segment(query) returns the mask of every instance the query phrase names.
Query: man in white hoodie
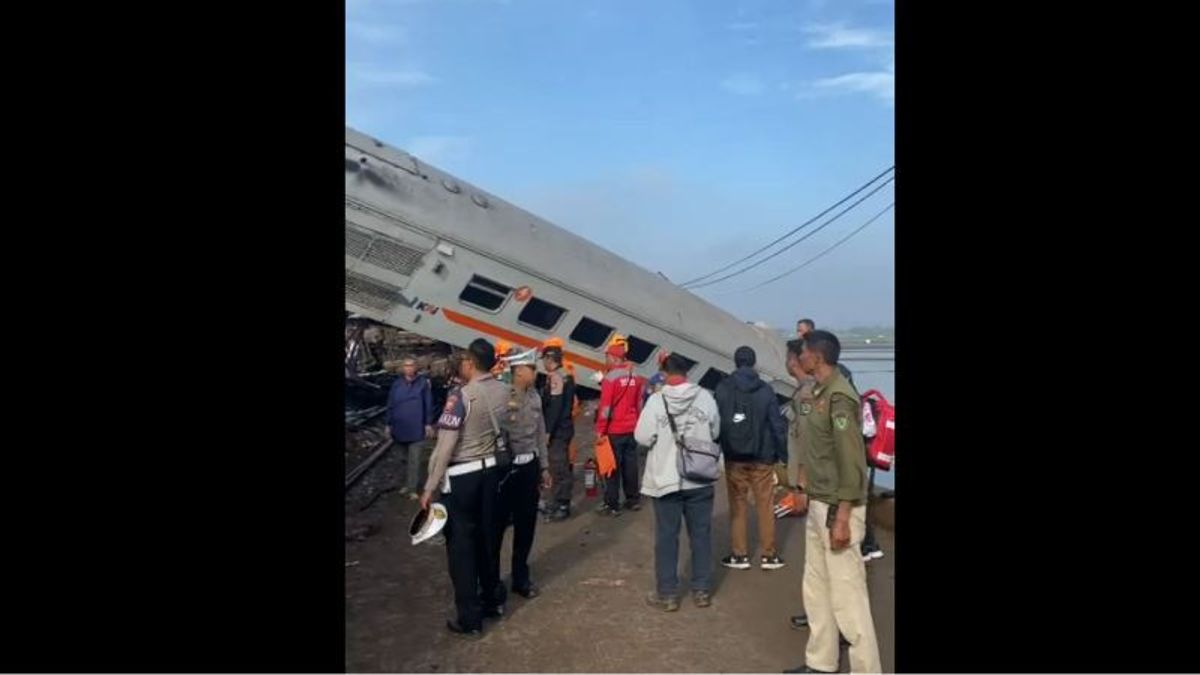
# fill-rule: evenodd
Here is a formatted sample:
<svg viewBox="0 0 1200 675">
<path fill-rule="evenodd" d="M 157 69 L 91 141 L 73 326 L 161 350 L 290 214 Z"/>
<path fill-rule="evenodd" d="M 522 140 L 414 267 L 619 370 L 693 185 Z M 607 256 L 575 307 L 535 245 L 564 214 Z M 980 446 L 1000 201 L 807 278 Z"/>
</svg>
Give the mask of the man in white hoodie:
<svg viewBox="0 0 1200 675">
<path fill-rule="evenodd" d="M 685 380 L 689 364 L 681 357 L 671 354 L 664 363 L 666 382 L 661 392 L 650 396 L 638 419 L 634 434 L 638 444 L 649 447 L 641 489 L 642 494 L 653 498 L 655 515 L 655 561 L 656 589 L 647 596 L 649 606 L 666 611 L 675 611 L 680 607 L 678 569 L 680 521 L 686 521 L 692 556 L 691 590 L 697 607 L 711 606 L 713 559 L 711 528 L 714 499 L 714 485 L 694 482 L 681 477 L 679 470 L 679 450 L 667 415 L 672 417 L 681 437 L 714 441 L 721 431 L 716 401 L 709 392 Z"/>
</svg>

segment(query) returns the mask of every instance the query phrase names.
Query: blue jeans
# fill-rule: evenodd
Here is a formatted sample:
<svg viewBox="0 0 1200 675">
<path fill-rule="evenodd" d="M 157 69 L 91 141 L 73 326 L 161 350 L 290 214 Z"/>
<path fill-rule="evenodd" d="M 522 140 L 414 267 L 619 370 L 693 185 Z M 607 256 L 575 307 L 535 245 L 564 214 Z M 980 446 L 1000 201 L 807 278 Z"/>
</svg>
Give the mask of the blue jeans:
<svg viewBox="0 0 1200 675">
<path fill-rule="evenodd" d="M 680 520 L 686 521 L 692 557 L 692 569 L 691 590 L 711 592 L 713 564 L 711 528 L 715 492 L 712 486 L 679 491 L 653 499 L 656 522 L 655 537 L 655 566 L 657 590 L 660 597 L 672 597 L 677 595 L 679 589 L 678 568 Z"/>
</svg>

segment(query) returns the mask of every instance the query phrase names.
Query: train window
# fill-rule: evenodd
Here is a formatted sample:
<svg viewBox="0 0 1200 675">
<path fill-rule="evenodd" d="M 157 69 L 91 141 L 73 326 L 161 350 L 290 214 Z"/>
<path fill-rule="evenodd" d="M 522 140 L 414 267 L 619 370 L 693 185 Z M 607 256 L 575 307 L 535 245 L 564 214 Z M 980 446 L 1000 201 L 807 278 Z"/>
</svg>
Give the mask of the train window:
<svg viewBox="0 0 1200 675">
<path fill-rule="evenodd" d="M 681 354 L 675 353 L 674 355 L 679 357 L 681 359 L 686 363 L 686 372 L 690 372 L 695 366 L 697 362 Z"/>
<path fill-rule="evenodd" d="M 705 375 L 701 379 L 699 382 L 700 387 L 710 390 L 714 390 L 719 383 L 728 375 L 714 368 L 709 368 Z"/>
<path fill-rule="evenodd" d="M 511 288 L 477 275 L 474 275 L 459 297 L 460 301 L 489 311 L 496 311 L 502 306 L 510 293 Z"/>
<path fill-rule="evenodd" d="M 518 321 L 543 330 L 548 331 L 553 329 L 566 311 L 565 309 L 534 297 L 530 298 L 518 316 Z"/>
<path fill-rule="evenodd" d="M 570 335 L 570 340 L 581 343 L 593 348 L 598 348 L 602 346 L 607 338 L 611 335 L 614 329 L 610 326 L 605 325 L 586 317 L 583 317 Z"/>
<path fill-rule="evenodd" d="M 628 359 L 631 361 L 638 364 L 644 364 L 658 346 L 631 335 L 628 337 L 629 347 Z"/>
</svg>

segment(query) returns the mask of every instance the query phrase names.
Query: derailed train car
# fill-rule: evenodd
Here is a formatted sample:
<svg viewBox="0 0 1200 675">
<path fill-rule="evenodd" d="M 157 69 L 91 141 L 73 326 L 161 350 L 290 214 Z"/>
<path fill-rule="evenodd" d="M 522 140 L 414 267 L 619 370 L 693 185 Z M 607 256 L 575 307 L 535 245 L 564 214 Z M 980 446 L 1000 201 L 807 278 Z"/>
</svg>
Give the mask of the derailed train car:
<svg viewBox="0 0 1200 675">
<path fill-rule="evenodd" d="M 615 332 L 629 337 L 630 357 L 642 375 L 650 376 L 656 368 L 655 354 L 664 348 L 694 363 L 688 377 L 710 389 L 735 367 L 731 358 L 738 345 L 751 345 L 758 354 L 758 371 L 780 396 L 791 396 L 794 386 L 785 369 L 785 344 L 774 332 L 744 322 L 652 272 L 397 149 L 347 127 L 345 146 L 345 301 L 347 310 L 412 332 L 455 345 L 465 345 L 479 336 L 532 348 L 553 335 L 566 341 L 565 357 L 575 365 L 580 384 L 594 387 L 604 364 L 603 348 Z"/>
</svg>

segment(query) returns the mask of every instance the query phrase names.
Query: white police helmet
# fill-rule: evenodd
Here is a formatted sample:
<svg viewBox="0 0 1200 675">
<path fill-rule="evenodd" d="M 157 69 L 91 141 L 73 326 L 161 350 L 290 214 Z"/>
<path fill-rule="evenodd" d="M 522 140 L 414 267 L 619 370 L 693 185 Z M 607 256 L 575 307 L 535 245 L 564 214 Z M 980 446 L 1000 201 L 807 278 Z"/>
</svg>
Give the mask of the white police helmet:
<svg viewBox="0 0 1200 675">
<path fill-rule="evenodd" d="M 448 519 L 447 509 L 440 502 L 432 502 L 428 510 L 422 510 L 415 515 L 409 529 L 413 545 L 419 544 L 437 535 L 444 527 Z"/>
<path fill-rule="evenodd" d="M 510 351 L 506 357 L 506 362 L 509 367 L 524 365 L 537 368 L 537 349 L 532 349 L 524 352 L 517 352 L 516 350 Z"/>
</svg>

